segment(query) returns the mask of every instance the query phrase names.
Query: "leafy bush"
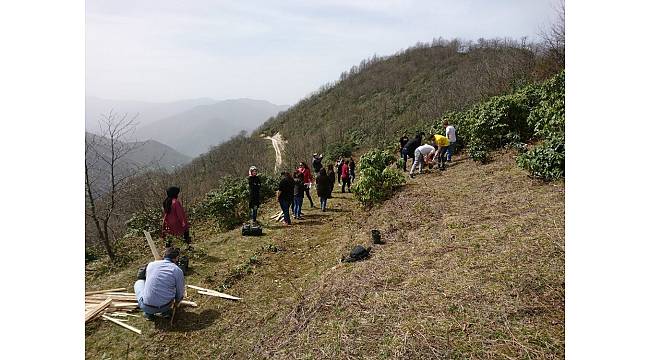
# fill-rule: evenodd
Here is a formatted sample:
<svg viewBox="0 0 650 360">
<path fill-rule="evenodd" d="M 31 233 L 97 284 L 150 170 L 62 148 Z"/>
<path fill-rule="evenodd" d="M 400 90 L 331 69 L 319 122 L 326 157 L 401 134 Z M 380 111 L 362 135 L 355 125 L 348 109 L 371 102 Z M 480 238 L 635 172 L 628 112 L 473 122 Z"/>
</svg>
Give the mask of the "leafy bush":
<svg viewBox="0 0 650 360">
<path fill-rule="evenodd" d="M 484 164 L 489 161 L 489 151 L 504 147 L 510 147 L 522 152 L 517 161 L 520 166 L 530 171 L 533 176 L 548 180 L 557 179 L 564 176 L 564 128 L 565 122 L 564 99 L 564 71 L 554 77 L 540 84 L 533 84 L 522 87 L 512 94 L 493 97 L 486 101 L 478 104 L 463 112 L 448 112 L 429 129 L 431 134 L 440 133 L 440 124 L 444 119 L 455 125 L 459 134 L 458 141 L 461 145 L 466 144 L 469 157 Z M 535 147 L 527 151 L 525 143 L 539 142 L 539 150 Z"/>
<path fill-rule="evenodd" d="M 517 159 L 517 164 L 524 169 L 530 172 L 532 176 L 548 181 L 556 180 L 564 176 L 564 165 L 565 161 L 564 146 L 564 141 L 559 142 L 556 138 L 551 140 L 545 141 L 541 144 L 536 146 L 529 151 L 521 155 Z"/>
<path fill-rule="evenodd" d="M 126 222 L 127 230 L 127 235 L 132 236 L 143 236 L 143 230 L 155 233 L 160 231 L 162 220 L 162 206 L 160 209 L 150 208 L 136 213 Z"/>
<path fill-rule="evenodd" d="M 375 203 L 378 203 L 388 198 L 396 188 L 404 184 L 406 180 L 402 172 L 396 168 L 388 166 L 396 161 L 395 157 L 387 150 L 382 150 L 374 149 L 369 151 L 360 158 L 358 168 L 358 177 L 351 189 L 355 197 L 365 206 L 370 206 Z"/>
<path fill-rule="evenodd" d="M 214 190 L 206 194 L 205 198 L 196 205 L 193 209 L 193 217 L 197 219 L 215 219 L 219 227 L 225 230 L 231 229 L 242 223 L 248 218 L 249 210 L 248 203 L 249 195 L 248 182 L 247 178 L 237 178 L 228 176 L 221 179 L 219 186 Z M 262 183 L 260 194 L 261 201 L 268 199 L 274 195 L 275 189 L 279 180 L 274 178 L 258 175 Z"/>
</svg>

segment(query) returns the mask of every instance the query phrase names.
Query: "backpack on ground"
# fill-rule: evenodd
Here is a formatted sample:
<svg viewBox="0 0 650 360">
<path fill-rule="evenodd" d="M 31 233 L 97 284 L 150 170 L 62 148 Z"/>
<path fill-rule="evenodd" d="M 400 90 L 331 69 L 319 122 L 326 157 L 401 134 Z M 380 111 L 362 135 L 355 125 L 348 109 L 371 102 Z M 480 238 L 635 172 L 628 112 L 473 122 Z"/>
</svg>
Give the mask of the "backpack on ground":
<svg viewBox="0 0 650 360">
<path fill-rule="evenodd" d="M 262 226 L 260 225 L 245 223 L 242 227 L 242 236 L 261 236 L 262 234 Z"/>
<path fill-rule="evenodd" d="M 351 251 L 349 256 L 342 259 L 342 262 L 353 262 L 362 260 L 368 257 L 369 257 L 370 253 L 371 247 L 365 248 L 364 246 L 358 245 L 351 250 Z"/>
</svg>

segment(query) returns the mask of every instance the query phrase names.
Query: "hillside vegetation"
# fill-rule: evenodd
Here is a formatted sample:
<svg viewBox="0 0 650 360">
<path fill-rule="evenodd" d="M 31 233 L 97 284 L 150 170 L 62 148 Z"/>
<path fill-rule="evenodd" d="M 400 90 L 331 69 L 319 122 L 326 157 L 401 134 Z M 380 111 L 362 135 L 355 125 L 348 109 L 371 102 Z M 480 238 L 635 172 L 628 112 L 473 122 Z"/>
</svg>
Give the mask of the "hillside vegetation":
<svg viewBox="0 0 650 360">
<path fill-rule="evenodd" d="M 186 283 L 216 289 L 244 298 L 239 303 L 203 296 L 188 288 L 188 296 L 200 306 L 179 312 L 172 329 L 166 319 L 149 322 L 141 317 L 129 318 L 129 324 L 143 331 L 141 336 L 109 323 L 97 321 L 86 326 L 86 358 L 154 358 L 298 358 L 463 359 L 516 358 L 549 359 L 564 358 L 564 182 L 546 183 L 531 179 L 515 162 L 516 152 L 499 152 L 488 165 L 480 165 L 462 156 L 445 172 L 435 171 L 409 180 L 395 195 L 367 212 L 348 194 L 334 193 L 329 213 L 305 208 L 305 218 L 288 229 L 268 220 L 269 215 L 277 211 L 274 200 L 263 205 L 260 217 L 265 227 L 264 237 L 241 237 L 238 229 L 222 233 L 209 221 L 194 224 L 195 251 L 190 253 L 192 270 Z M 151 260 L 150 252 L 141 237 L 129 240 L 137 257 L 130 265 L 109 273 L 88 272 L 87 290 L 132 286 L 138 266 Z M 371 259 L 357 263 L 339 264 L 339 260 L 356 244 L 369 244 L 371 229 L 379 229 L 386 244 L 373 246 Z"/>
</svg>

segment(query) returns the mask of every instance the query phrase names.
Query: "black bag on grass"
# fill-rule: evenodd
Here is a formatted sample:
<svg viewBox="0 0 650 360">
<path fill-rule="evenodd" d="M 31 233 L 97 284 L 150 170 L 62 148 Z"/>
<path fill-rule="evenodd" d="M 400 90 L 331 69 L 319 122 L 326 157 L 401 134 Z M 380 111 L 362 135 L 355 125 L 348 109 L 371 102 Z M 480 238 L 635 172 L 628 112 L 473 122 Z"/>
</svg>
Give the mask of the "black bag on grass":
<svg viewBox="0 0 650 360">
<path fill-rule="evenodd" d="M 189 267 L 189 258 L 186 256 L 180 256 L 177 264 L 179 268 L 183 271 L 183 275 L 187 275 L 187 274 Z"/>
<path fill-rule="evenodd" d="M 245 223 L 242 227 L 242 236 L 261 236 L 262 234 L 262 229 L 261 225 L 252 225 L 248 223 Z"/>
<path fill-rule="evenodd" d="M 353 262 L 365 259 L 365 258 L 369 257 L 370 253 L 371 247 L 366 248 L 360 245 L 356 245 L 351 251 L 349 256 L 342 259 L 343 262 Z"/>
</svg>

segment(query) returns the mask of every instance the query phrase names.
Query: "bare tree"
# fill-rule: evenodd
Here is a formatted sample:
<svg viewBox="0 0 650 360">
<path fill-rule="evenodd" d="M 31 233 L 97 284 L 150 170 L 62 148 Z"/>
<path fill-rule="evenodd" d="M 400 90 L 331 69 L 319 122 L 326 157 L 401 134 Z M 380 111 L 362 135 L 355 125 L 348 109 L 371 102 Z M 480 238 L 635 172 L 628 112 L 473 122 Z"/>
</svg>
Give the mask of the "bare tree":
<svg viewBox="0 0 650 360">
<path fill-rule="evenodd" d="M 118 189 L 137 172 L 125 162 L 125 157 L 137 147 L 137 143 L 130 143 L 126 141 L 132 134 L 137 124 L 135 120 L 137 116 L 130 117 L 126 114 L 118 115 L 111 110 L 108 115 L 102 115 L 100 122 L 100 136 L 92 135 L 86 137 L 85 155 L 85 178 L 87 205 L 85 212 L 95 226 L 100 243 L 104 246 L 107 254 L 113 262 L 117 257 L 113 246 L 114 236 L 110 223 L 116 214 Z M 101 187 L 97 185 L 102 176 L 108 177 L 106 183 Z"/>
<path fill-rule="evenodd" d="M 556 20 L 546 29 L 541 31 L 541 35 L 547 56 L 555 63 L 562 68 L 564 68 L 565 50 L 565 4 L 564 0 L 558 0 L 555 6 Z"/>
</svg>

